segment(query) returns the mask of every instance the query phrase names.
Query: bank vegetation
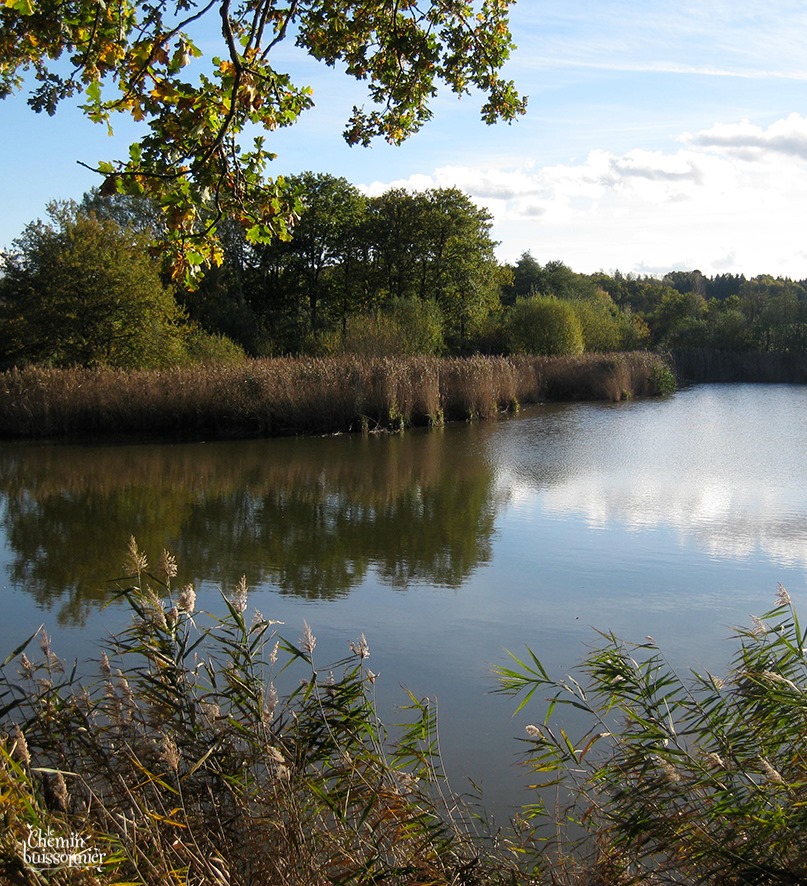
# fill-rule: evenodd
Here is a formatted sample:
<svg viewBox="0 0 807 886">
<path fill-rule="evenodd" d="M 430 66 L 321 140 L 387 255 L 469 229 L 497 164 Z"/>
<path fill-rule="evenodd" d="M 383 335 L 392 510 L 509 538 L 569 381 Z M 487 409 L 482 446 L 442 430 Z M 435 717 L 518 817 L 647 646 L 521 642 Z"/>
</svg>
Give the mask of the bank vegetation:
<svg viewBox="0 0 807 886">
<path fill-rule="evenodd" d="M 721 885 L 802 883 L 807 875 L 807 762 L 804 755 L 805 635 L 786 590 L 781 588 L 775 608 L 735 634 L 738 650 L 725 675 L 695 674 L 685 681 L 672 671 L 651 638 L 635 645 L 604 633 L 574 676 L 551 677 L 532 651 L 498 669 L 500 689 L 539 709 L 524 736 L 527 772 L 536 796 L 509 825 L 494 829 L 475 804 L 452 793 L 442 771 L 435 706 L 403 691 L 399 725 L 387 727 L 378 718 L 370 644 L 363 634 L 350 641 L 340 662 L 319 662 L 315 632 L 306 624 L 299 639 L 281 636 L 277 623 L 250 609 L 248 583 L 242 577 L 214 615 L 197 611 L 194 586 L 175 587 L 177 560 L 165 550 L 153 568 L 133 537 L 117 588 L 131 609 L 131 625 L 103 641 L 94 659 L 73 666 L 59 658 L 43 628 L 7 656 L 0 666 L 0 881 L 28 886 L 135 886 L 246 886 L 257 883 L 278 886 L 570 886 L 702 883 Z M 562 713 L 567 705 L 585 722 L 573 733 Z M 553 807 L 551 797 L 569 797 Z"/>
<path fill-rule="evenodd" d="M 450 358 L 423 357 L 373 358 L 350 356 L 327 358 L 279 358 L 202 366 L 149 370 L 28 368 L 0 373 L 0 433 L 9 437 L 90 436 L 117 433 L 220 438 L 402 429 L 409 426 L 438 425 L 450 420 L 486 418 L 517 409 L 519 405 L 547 400 L 617 400 L 666 392 L 674 380 L 663 358 L 646 352 L 554 358 L 533 356 Z"/>
<path fill-rule="evenodd" d="M 87 194 L 81 203 L 52 203 L 46 221 L 33 221 L 0 257 L 0 371 L 24 368 L 158 370 L 240 364 L 252 359 L 298 357 L 305 361 L 328 358 L 492 357 L 610 355 L 642 350 L 675 354 L 679 376 L 686 381 L 803 381 L 807 376 L 807 281 L 725 274 L 710 278 L 697 271 L 669 273 L 662 278 L 606 273 L 580 274 L 556 260 L 541 264 L 527 251 L 513 264 L 496 260 L 491 216 L 456 189 L 436 189 L 420 194 L 399 189 L 368 199 L 346 180 L 307 172 L 293 179 L 305 204 L 290 241 L 251 242 L 235 222 L 225 226 L 225 251 L 191 291 L 169 276 L 163 256 L 151 246 L 161 236 L 160 215 L 148 200 Z M 367 417 L 385 424 L 383 409 Z"/>
</svg>

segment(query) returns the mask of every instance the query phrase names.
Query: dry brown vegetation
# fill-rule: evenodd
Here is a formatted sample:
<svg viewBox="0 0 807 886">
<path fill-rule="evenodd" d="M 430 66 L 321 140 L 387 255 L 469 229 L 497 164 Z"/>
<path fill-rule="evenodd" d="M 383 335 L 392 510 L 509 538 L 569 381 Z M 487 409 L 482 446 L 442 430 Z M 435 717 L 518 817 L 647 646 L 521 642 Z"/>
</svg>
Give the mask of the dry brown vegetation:
<svg viewBox="0 0 807 886">
<path fill-rule="evenodd" d="M 194 587 L 171 588 L 178 569 L 175 558 L 165 550 L 154 573 L 133 538 L 126 564 L 131 626 L 108 640 L 97 660 L 81 664 L 92 676 L 82 678 L 53 652 L 47 633 L 39 632 L 40 655 L 18 648 L 0 667 L 0 882 L 32 886 L 165 886 L 372 886 L 381 882 L 403 886 L 521 886 L 513 851 L 477 830 L 479 823 L 446 785 L 439 756 L 435 705 L 408 694 L 401 709 L 402 725 L 386 729 L 375 711 L 375 675 L 367 666 L 370 649 L 364 634 L 350 643 L 347 657 L 322 669 L 315 656 L 316 639 L 307 624 L 299 641 L 289 641 L 274 633 L 275 623 L 249 611 L 246 579 L 223 602 L 224 614 L 216 617 L 197 611 Z M 77 834 L 83 854 L 55 870 L 46 850 L 68 848 Z"/>
<path fill-rule="evenodd" d="M 552 400 L 618 400 L 661 393 L 671 376 L 663 357 L 645 352 L 614 354 L 590 354 L 577 357 L 481 357 L 442 359 L 433 357 L 371 358 L 352 356 L 324 358 L 279 358 L 254 360 L 238 365 L 215 365 L 132 372 L 107 368 L 61 370 L 37 367 L 11 370 L 0 375 L 0 435 L 22 437 L 91 436 L 106 434 L 235 437 L 405 428 L 413 425 L 440 424 L 445 420 L 489 418 L 523 404 Z"/>
</svg>

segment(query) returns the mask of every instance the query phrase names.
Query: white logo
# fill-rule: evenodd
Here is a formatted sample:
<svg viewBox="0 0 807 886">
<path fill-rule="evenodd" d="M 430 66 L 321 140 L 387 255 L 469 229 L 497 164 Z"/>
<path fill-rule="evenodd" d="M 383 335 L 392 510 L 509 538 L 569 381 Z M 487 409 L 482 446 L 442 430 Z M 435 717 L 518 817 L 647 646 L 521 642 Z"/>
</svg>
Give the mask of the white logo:
<svg viewBox="0 0 807 886">
<path fill-rule="evenodd" d="M 23 857 L 25 864 L 38 871 L 53 870 L 63 868 L 72 868 L 85 869 L 94 867 L 99 869 L 105 860 L 106 853 L 90 845 L 85 837 L 75 833 L 67 837 L 54 834 L 49 826 L 45 832 L 40 828 L 34 828 L 29 825 L 29 833 L 22 845 Z"/>
</svg>

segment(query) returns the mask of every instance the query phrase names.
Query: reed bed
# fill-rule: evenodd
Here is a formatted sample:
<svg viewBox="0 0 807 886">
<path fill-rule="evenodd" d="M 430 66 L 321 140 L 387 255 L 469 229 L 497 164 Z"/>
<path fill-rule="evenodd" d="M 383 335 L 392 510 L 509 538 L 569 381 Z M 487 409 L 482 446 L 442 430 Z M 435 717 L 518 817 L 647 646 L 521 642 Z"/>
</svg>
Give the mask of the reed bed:
<svg viewBox="0 0 807 886">
<path fill-rule="evenodd" d="M 121 587 L 132 612 L 132 625 L 107 641 L 83 678 L 57 657 L 45 632 L 39 632 L 40 654 L 31 651 L 33 637 L 0 666 L 0 883 L 220 886 L 370 886 L 381 882 L 405 886 L 492 886 L 521 883 L 511 856 L 482 834 L 447 787 L 438 754 L 434 704 L 407 695 L 402 715 L 406 720 L 391 738 L 376 714 L 369 644 L 363 635 L 350 642 L 345 659 L 323 668 L 316 659 L 316 638 L 307 624 L 299 641 L 277 636 L 275 623 L 250 610 L 245 578 L 224 600 L 218 617 L 198 612 L 193 587 L 173 588 L 177 561 L 165 550 L 154 569 L 132 538 Z M 43 836 L 68 844 L 78 842 L 85 855 L 54 870 L 31 861 L 31 850 L 43 847 Z"/>
<path fill-rule="evenodd" d="M 375 358 L 352 356 L 321 358 L 280 358 L 253 360 L 237 365 L 214 365 L 130 372 L 108 368 L 64 370 L 38 367 L 11 370 L 0 375 L 0 435 L 8 437 L 90 437 L 113 434 L 220 438 L 402 429 L 409 426 L 441 424 L 444 420 L 489 418 L 523 404 L 551 400 L 617 400 L 666 392 L 659 380 L 670 375 L 663 357 L 645 352 L 568 357 L 480 357 L 443 359 L 431 357 Z"/>
<path fill-rule="evenodd" d="M 317 659 L 315 635 L 307 624 L 296 641 L 277 634 L 277 623 L 250 609 L 246 578 L 238 582 L 214 615 L 198 611 L 193 586 L 174 587 L 179 564 L 164 550 L 153 569 L 132 537 L 122 576 L 114 582 L 131 608 L 131 625 L 105 640 L 93 660 L 70 666 L 59 658 L 42 628 L 0 662 L 0 882 L 25 886 L 254 886 L 627 886 L 703 883 L 709 886 L 774 886 L 807 882 L 807 756 L 804 749 L 807 639 L 787 590 L 779 586 L 775 608 L 734 633 L 738 648 L 724 677 L 706 673 L 678 677 L 651 638 L 636 645 L 604 632 L 574 675 L 553 679 L 532 651 L 498 670 L 499 690 L 541 707 L 538 719 L 526 727 L 526 764 L 536 795 L 506 831 L 493 832 L 477 809 L 452 792 L 441 768 L 436 710 L 430 701 L 405 693 L 400 726 L 386 728 L 378 718 L 369 643 L 363 635 L 346 644 L 346 657 L 324 668 Z M 57 870 L 41 852 L 76 850 Z M 570 804 L 546 807 L 547 791 L 560 788 Z"/>
</svg>

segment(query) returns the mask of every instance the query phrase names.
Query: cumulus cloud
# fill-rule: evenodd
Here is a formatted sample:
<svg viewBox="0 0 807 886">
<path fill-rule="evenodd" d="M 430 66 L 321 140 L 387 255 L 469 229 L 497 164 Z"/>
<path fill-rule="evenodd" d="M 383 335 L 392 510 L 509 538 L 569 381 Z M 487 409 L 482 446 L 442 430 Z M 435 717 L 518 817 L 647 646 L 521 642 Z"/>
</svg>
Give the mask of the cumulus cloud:
<svg viewBox="0 0 807 886">
<path fill-rule="evenodd" d="M 696 134 L 684 136 L 683 140 L 700 147 L 721 149 L 747 159 L 753 159 L 761 153 L 772 152 L 807 160 L 807 118 L 794 113 L 784 119 L 776 121 L 765 129 L 746 120 L 733 124 L 717 124 L 713 127 Z"/>
<path fill-rule="evenodd" d="M 661 273 L 676 268 L 699 268 L 705 273 L 739 272 L 750 274 L 768 273 L 801 278 L 807 277 L 807 255 L 800 228 L 793 223 L 807 201 L 807 117 L 793 114 L 764 128 L 746 121 L 716 125 L 702 131 L 681 136 L 678 148 L 667 151 L 634 150 L 617 154 L 595 149 L 578 162 L 540 166 L 530 159 L 498 165 L 453 165 L 437 168 L 432 173 L 386 183 L 375 182 L 364 189 L 371 194 L 393 185 L 413 189 L 459 187 L 493 214 L 501 259 L 512 260 L 528 249 L 541 261 L 561 259 L 578 271 L 591 272 L 599 269 L 644 272 L 651 268 Z"/>
</svg>

